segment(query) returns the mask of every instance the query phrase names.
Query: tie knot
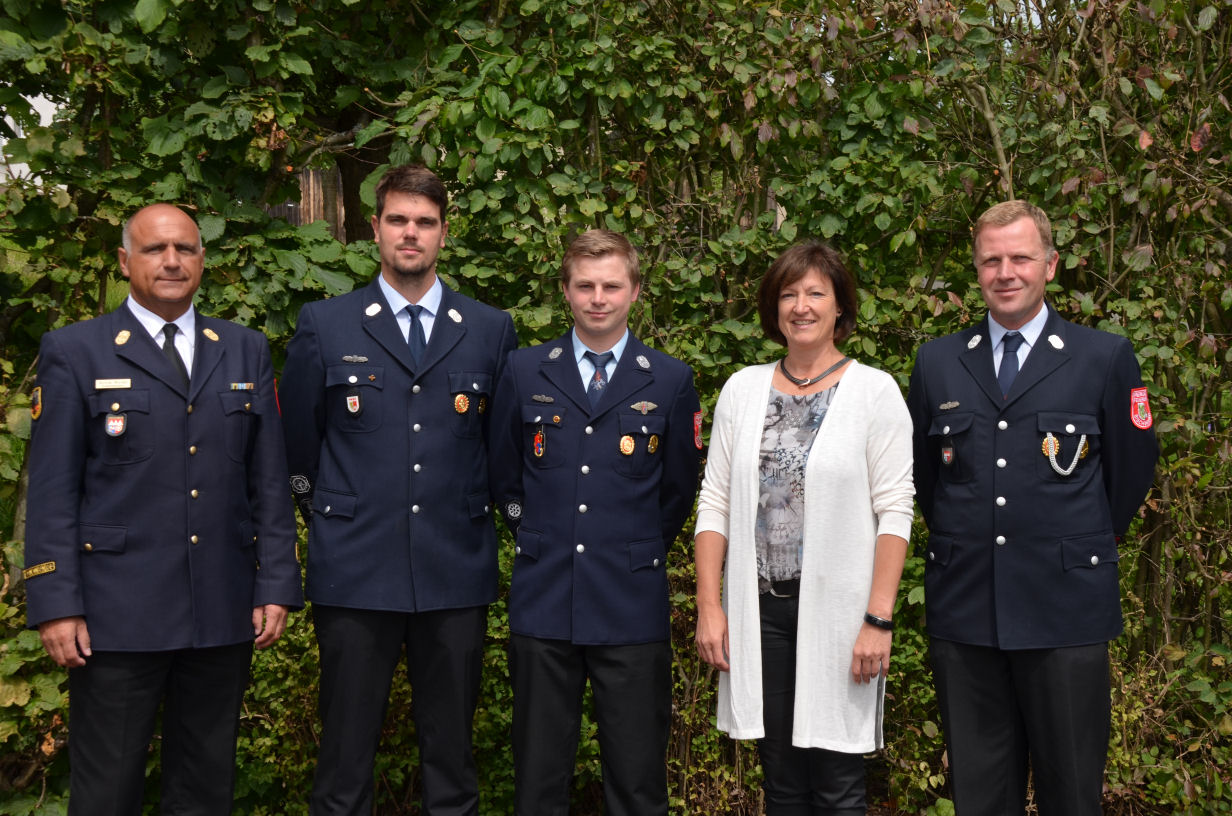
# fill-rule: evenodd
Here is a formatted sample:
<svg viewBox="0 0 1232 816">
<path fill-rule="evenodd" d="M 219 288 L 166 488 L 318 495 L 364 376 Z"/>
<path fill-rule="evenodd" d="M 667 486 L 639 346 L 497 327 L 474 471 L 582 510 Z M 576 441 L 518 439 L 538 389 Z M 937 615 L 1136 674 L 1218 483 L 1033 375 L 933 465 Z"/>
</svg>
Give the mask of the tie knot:
<svg viewBox="0 0 1232 816">
<path fill-rule="evenodd" d="M 424 307 L 416 304 L 407 304 L 406 310 L 412 319 L 419 319 Z"/>
<path fill-rule="evenodd" d="M 166 323 L 163 328 L 163 333 L 166 341 L 173 342 L 178 327 L 173 323 Z"/>
<path fill-rule="evenodd" d="M 1024 337 L 1019 332 L 1008 332 L 1003 339 L 1003 350 L 1007 353 L 1015 353 L 1024 341 Z"/>
<path fill-rule="evenodd" d="M 587 351 L 583 355 L 598 369 L 606 369 L 607 364 L 614 358 L 614 353 L 610 351 L 599 353 Z"/>
</svg>

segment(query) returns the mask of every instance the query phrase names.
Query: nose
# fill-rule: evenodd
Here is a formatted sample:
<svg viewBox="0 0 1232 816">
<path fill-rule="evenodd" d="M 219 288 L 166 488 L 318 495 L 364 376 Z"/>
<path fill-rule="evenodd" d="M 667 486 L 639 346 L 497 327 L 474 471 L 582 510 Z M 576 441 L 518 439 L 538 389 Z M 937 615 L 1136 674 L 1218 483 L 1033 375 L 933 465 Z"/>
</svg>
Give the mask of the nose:
<svg viewBox="0 0 1232 816">
<path fill-rule="evenodd" d="M 173 244 L 163 250 L 161 256 L 161 262 L 163 267 L 169 269 L 177 269 L 180 265 L 180 254 L 178 249 Z"/>
</svg>

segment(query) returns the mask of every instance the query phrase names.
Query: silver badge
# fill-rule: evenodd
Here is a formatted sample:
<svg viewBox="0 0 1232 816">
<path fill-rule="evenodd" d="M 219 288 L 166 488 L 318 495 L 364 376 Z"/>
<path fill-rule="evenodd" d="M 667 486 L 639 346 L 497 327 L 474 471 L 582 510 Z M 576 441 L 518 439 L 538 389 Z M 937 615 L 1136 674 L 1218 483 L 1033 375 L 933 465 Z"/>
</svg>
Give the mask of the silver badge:
<svg viewBox="0 0 1232 816">
<path fill-rule="evenodd" d="M 462 318 L 459 312 L 455 309 L 451 308 L 448 312 L 448 316 L 456 323 L 462 323 Z"/>
<path fill-rule="evenodd" d="M 505 506 L 505 514 L 508 519 L 520 519 L 522 515 L 522 507 L 519 501 L 508 501 Z"/>
<path fill-rule="evenodd" d="M 641 354 L 636 357 L 636 361 L 642 369 L 650 369 L 650 364 L 647 358 Z"/>
<path fill-rule="evenodd" d="M 1060 350 L 1064 348 L 1064 342 L 1056 333 L 1048 336 L 1048 341 L 1055 349 Z"/>
<path fill-rule="evenodd" d="M 344 362 L 353 363 L 365 363 L 369 361 L 368 357 L 360 355 L 345 355 L 341 358 Z"/>
<path fill-rule="evenodd" d="M 374 316 L 380 313 L 382 309 L 381 305 L 378 303 L 372 303 L 365 309 L 365 314 L 370 317 Z"/>
<path fill-rule="evenodd" d="M 545 403 L 554 403 L 554 397 L 546 395 L 538 394 L 532 395 L 532 400 L 536 402 Z"/>
<path fill-rule="evenodd" d="M 939 410 L 945 411 L 946 410 L 950 410 L 959 407 L 960 403 L 957 401 L 949 401 L 939 405 Z"/>
<path fill-rule="evenodd" d="M 639 412 L 644 415 L 651 411 L 655 410 L 658 406 L 655 403 L 647 401 L 640 401 L 629 406 L 634 410 Z"/>
<path fill-rule="evenodd" d="M 548 356 L 548 360 L 555 360 L 560 357 L 564 350 L 560 347 L 556 347 L 551 350 Z"/>
<path fill-rule="evenodd" d="M 301 474 L 297 474 L 290 477 L 290 483 L 293 493 L 298 494 L 305 494 L 311 492 L 311 485 L 307 476 Z"/>
<path fill-rule="evenodd" d="M 980 343 L 982 339 L 982 335 L 977 334 L 971 338 L 967 345 L 968 350 L 975 349 Z"/>
</svg>

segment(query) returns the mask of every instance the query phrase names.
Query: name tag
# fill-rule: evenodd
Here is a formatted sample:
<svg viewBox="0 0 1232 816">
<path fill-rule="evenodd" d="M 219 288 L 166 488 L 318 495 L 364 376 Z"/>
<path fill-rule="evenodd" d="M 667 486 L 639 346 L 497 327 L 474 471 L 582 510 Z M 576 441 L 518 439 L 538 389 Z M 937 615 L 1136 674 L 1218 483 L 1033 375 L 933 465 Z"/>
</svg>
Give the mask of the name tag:
<svg viewBox="0 0 1232 816">
<path fill-rule="evenodd" d="M 112 379 L 96 379 L 93 387 L 97 390 L 122 389 L 131 389 L 131 379 L 127 378 L 116 378 Z"/>
</svg>

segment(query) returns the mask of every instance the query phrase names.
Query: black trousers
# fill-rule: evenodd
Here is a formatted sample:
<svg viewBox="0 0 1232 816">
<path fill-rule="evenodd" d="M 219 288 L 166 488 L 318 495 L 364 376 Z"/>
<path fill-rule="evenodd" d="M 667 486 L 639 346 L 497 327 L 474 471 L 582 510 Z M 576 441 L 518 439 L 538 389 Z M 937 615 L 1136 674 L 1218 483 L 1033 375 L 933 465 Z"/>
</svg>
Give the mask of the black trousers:
<svg viewBox="0 0 1232 816">
<path fill-rule="evenodd" d="M 763 717 L 765 737 L 757 742 L 763 769 L 767 816 L 863 816 L 866 811 L 866 782 L 863 756 L 813 748 L 801 748 L 792 745 L 795 690 L 798 597 L 781 598 L 765 593 L 760 596 L 759 604 L 762 651 Z"/>
<path fill-rule="evenodd" d="M 478 782 L 472 746 L 473 717 L 478 700 L 488 608 L 478 607 L 417 613 L 384 612 L 317 605 L 313 607 L 314 625 L 320 651 L 321 675 L 319 695 L 322 736 L 310 807 L 312 816 L 370 816 L 373 808 L 373 773 L 395 668 L 404 646 L 412 692 L 412 709 L 421 761 L 422 811 L 425 816 L 472 816 L 478 812 Z"/>
<path fill-rule="evenodd" d="M 593 694 L 601 756 L 606 816 L 666 816 L 668 807 L 666 753 L 671 714 L 671 647 L 669 641 L 643 644 L 587 646 L 514 634 L 510 640 L 510 670 L 513 687 L 513 750 L 515 774 L 515 815 L 520 816 L 565 816 L 569 811 L 569 794 L 579 738 L 584 687 L 589 678 Z"/>
<path fill-rule="evenodd" d="M 1101 792 L 1110 730 L 1111 702 L 1107 643 L 1051 649 L 1010 651 L 967 645 L 932 637 L 929 645 L 951 770 L 951 786 L 957 813 L 972 816 L 995 816 L 1024 813 L 1029 766 L 1034 782 L 1035 800 L 1040 816 L 1098 816 L 1101 812 Z"/>
<path fill-rule="evenodd" d="M 161 813 L 179 816 L 224 816 L 231 813 L 235 776 L 235 748 L 241 704 L 249 678 L 252 643 L 162 652 L 94 652 L 83 667 L 70 669 L 70 739 L 70 816 L 138 816 L 142 811 L 146 762 L 160 704 L 163 708 Z"/>
</svg>

